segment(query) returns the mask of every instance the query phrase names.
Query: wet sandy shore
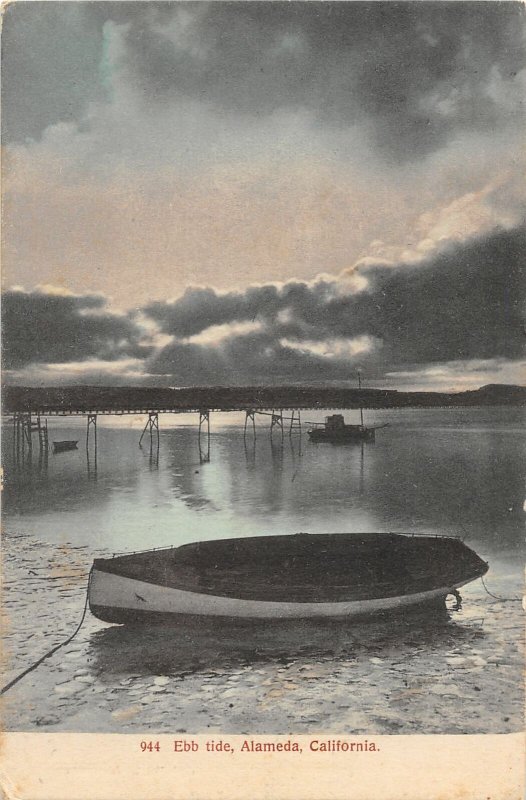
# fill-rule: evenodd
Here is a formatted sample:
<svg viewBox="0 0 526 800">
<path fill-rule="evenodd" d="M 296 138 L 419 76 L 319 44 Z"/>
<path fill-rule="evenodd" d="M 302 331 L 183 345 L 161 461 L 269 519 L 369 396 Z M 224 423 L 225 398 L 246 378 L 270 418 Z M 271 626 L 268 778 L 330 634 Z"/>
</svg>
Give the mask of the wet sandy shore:
<svg viewBox="0 0 526 800">
<path fill-rule="evenodd" d="M 104 625 L 88 613 L 77 637 L 25 677 L 4 696 L 2 710 L 4 729 L 24 731 L 128 732 L 148 730 L 159 732 L 277 734 L 326 732 L 365 734 L 414 733 L 447 734 L 506 733 L 523 729 L 523 614 L 520 602 L 501 603 L 488 596 L 479 581 L 463 591 L 465 603 L 461 611 L 445 613 L 442 618 L 409 618 L 356 624 L 345 621 L 229 624 L 200 620 L 146 630 Z M 72 633 L 82 616 L 88 572 L 94 556 L 109 554 L 80 546 L 51 546 L 22 533 L 4 535 L 4 684 Z M 521 592 L 520 574 L 490 573 L 486 582 L 497 595 L 517 598 Z"/>
</svg>

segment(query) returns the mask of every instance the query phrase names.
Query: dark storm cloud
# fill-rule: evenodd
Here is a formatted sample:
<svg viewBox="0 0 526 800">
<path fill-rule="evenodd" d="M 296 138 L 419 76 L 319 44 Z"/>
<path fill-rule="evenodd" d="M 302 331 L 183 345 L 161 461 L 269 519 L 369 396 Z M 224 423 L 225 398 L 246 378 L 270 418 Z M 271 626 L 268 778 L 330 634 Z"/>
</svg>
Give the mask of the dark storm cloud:
<svg viewBox="0 0 526 800">
<path fill-rule="evenodd" d="M 524 354 L 524 302 L 526 295 L 524 260 L 526 229 L 522 228 L 511 232 L 500 232 L 483 239 L 472 241 L 460 247 L 451 244 L 445 251 L 414 268 L 403 267 L 392 271 L 379 267 L 368 273 L 372 289 L 365 294 L 356 310 L 359 318 L 367 322 L 369 334 L 382 337 L 393 361 L 420 364 L 456 360 L 502 358 L 517 358 Z"/>
<path fill-rule="evenodd" d="M 507 87 L 524 66 L 524 9 L 520 3 L 313 3 L 219 3 L 199 4 L 153 6 L 149 13 L 130 16 L 131 24 L 127 34 L 127 64 L 134 83 L 141 87 L 148 102 L 166 103 L 170 96 L 196 98 L 222 110 L 253 115 L 267 114 L 280 109 L 307 110 L 321 126 L 365 124 L 380 147 L 400 158 L 418 157 L 443 145 L 453 133 L 465 129 L 489 130 L 503 121 L 498 99 L 489 90 L 489 81 L 497 76 Z"/>
<path fill-rule="evenodd" d="M 342 281 L 320 280 L 316 282 L 251 287 L 245 292 L 219 294 L 210 289 L 190 289 L 175 303 L 155 303 L 144 310 L 165 331 L 181 340 L 196 335 L 213 325 L 257 321 L 261 329 L 228 336 L 212 346 L 204 342 L 174 341 L 154 356 L 147 367 L 150 373 L 172 374 L 177 381 L 202 383 L 303 380 L 337 380 L 346 377 L 352 359 L 337 354 L 329 359 L 312 350 L 312 344 L 353 339 L 366 336 L 382 346 L 360 357 L 383 372 L 410 366 L 419 367 L 435 363 L 481 359 L 516 359 L 524 353 L 523 313 L 526 284 L 522 262 L 526 246 L 525 229 L 497 233 L 484 238 L 450 246 L 419 265 L 402 264 L 397 267 L 367 266 L 368 290 L 355 294 L 342 293 Z"/>
<path fill-rule="evenodd" d="M 145 313 L 157 322 L 163 332 L 179 337 L 188 337 L 198 333 L 213 325 L 222 325 L 227 323 L 260 319 L 273 320 L 280 311 L 291 308 L 304 320 L 308 320 L 322 331 L 323 327 L 321 318 L 335 292 L 334 282 L 319 279 L 314 285 L 299 281 L 290 282 L 281 286 L 273 284 L 249 287 L 245 290 L 219 294 L 210 288 L 190 287 L 181 298 L 173 303 L 157 302 L 151 304 L 144 309 Z"/>
<path fill-rule="evenodd" d="M 2 358 L 5 369 L 20 369 L 30 364 L 71 362 L 89 359 L 114 360 L 122 358 L 145 358 L 152 349 L 139 343 L 144 333 L 130 318 L 116 315 L 104 310 L 105 300 L 101 295 L 74 296 L 50 294 L 42 291 L 6 291 L 2 297 Z"/>
<path fill-rule="evenodd" d="M 170 382 L 179 385 L 243 385 L 332 382 L 349 380 L 351 376 L 349 360 L 332 360 L 280 344 L 274 332 L 248 334 L 227 340 L 220 348 L 174 342 L 166 347 L 148 362 L 148 372 L 152 375 L 156 374 L 170 376 Z"/>
<path fill-rule="evenodd" d="M 141 359 L 143 366 L 134 376 L 104 371 L 96 382 L 158 382 L 178 385 L 345 382 L 358 364 L 365 365 L 370 377 L 381 378 L 388 372 L 426 368 L 434 364 L 459 363 L 465 371 L 470 362 L 512 361 L 523 356 L 523 318 L 526 283 L 521 259 L 526 247 L 526 232 L 523 228 L 508 232 L 503 231 L 462 244 L 451 244 L 424 262 L 387 267 L 375 264 L 360 268 L 369 281 L 368 289 L 350 294 L 345 275 L 332 279 L 329 275 L 314 281 L 252 286 L 242 291 L 221 294 L 210 288 L 191 288 L 175 302 L 150 304 L 142 312 L 174 339 L 159 350 L 146 343 L 145 330 L 131 317 L 108 313 L 103 295 L 57 295 L 43 291 L 7 291 L 3 297 L 3 359 L 6 370 L 38 369 L 40 365 L 95 360 Z M 346 346 L 350 341 L 359 344 L 356 350 Z"/>
</svg>

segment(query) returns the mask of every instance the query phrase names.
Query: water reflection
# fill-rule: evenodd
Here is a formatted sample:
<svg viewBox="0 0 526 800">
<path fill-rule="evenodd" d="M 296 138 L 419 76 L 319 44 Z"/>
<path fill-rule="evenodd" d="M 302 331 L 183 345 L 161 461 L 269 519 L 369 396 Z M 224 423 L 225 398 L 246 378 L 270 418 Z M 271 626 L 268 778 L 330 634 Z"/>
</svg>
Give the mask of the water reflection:
<svg viewBox="0 0 526 800">
<path fill-rule="evenodd" d="M 247 471 L 253 472 L 256 467 L 256 439 L 247 440 L 244 436 L 244 447 L 245 459 Z"/>
<path fill-rule="evenodd" d="M 86 437 L 86 458 L 87 476 L 89 481 L 96 481 L 97 479 L 98 460 L 97 437 L 96 415 L 89 415 Z M 90 438 L 90 429 L 93 429 L 93 436 Z"/>
<path fill-rule="evenodd" d="M 380 648 L 385 658 L 403 658 L 423 648 L 445 651 L 484 636 L 481 629 L 454 623 L 445 607 L 442 611 L 414 612 L 380 617 L 366 621 L 325 619 L 269 621 L 259 620 L 234 621 L 201 617 L 181 617 L 171 623 L 148 626 L 114 626 L 92 633 L 89 647 L 94 669 L 104 674 L 136 674 L 145 675 L 194 673 L 279 660 L 286 663 L 299 659 L 304 661 L 334 658 L 362 660 Z"/>
<path fill-rule="evenodd" d="M 88 449 L 86 451 L 86 460 L 87 476 L 89 481 L 97 481 L 97 451 L 96 446 L 92 455 Z"/>
<path fill-rule="evenodd" d="M 44 517 L 56 515 L 47 521 L 49 530 L 55 523 L 58 537 L 63 525 L 62 512 L 68 512 L 68 534 L 79 543 L 92 544 L 93 513 L 100 515 L 101 534 L 112 548 L 123 550 L 132 546 L 135 533 L 146 546 L 177 544 L 201 538 L 275 533 L 377 530 L 463 534 L 473 546 L 482 543 L 489 556 L 504 549 L 522 551 L 523 509 L 524 435 L 517 426 L 522 410 L 506 408 L 507 424 L 498 410 L 484 411 L 483 426 L 479 409 L 464 412 L 460 426 L 455 409 L 407 414 L 391 412 L 391 426 L 382 430 L 374 446 L 336 447 L 312 443 L 295 432 L 282 438 L 280 429 L 256 439 L 250 429 L 214 427 L 209 437 L 206 423 L 199 438 L 197 426 L 147 432 L 139 451 L 137 430 L 99 428 L 97 438 L 90 438 L 87 449 L 50 455 L 15 447 L 11 424 L 4 438 L 4 516 L 7 524 L 12 516 L 24 515 L 26 528 L 38 534 Z M 63 420 L 52 423 L 53 436 L 65 440 L 79 437 L 80 424 Z"/>
</svg>

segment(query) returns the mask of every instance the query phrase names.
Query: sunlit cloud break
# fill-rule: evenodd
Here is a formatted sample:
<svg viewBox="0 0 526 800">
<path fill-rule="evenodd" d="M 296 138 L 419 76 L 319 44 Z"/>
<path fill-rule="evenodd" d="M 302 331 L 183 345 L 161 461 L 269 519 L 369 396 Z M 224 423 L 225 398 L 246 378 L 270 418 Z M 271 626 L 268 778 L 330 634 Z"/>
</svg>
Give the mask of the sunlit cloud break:
<svg viewBox="0 0 526 800">
<path fill-rule="evenodd" d="M 263 327 L 262 323 L 258 321 L 249 322 L 236 322 L 210 326 L 201 332 L 181 339 L 182 342 L 204 346 L 215 347 L 219 346 L 226 340 L 262 331 Z"/>
<path fill-rule="evenodd" d="M 284 337 L 279 340 L 282 347 L 317 356 L 330 359 L 351 360 L 351 361 L 357 357 L 369 354 L 376 348 L 381 346 L 381 341 L 370 336 L 364 335 L 352 339 L 338 338 L 334 338 L 317 341 L 307 341 L 309 340 L 295 341 Z"/>
</svg>

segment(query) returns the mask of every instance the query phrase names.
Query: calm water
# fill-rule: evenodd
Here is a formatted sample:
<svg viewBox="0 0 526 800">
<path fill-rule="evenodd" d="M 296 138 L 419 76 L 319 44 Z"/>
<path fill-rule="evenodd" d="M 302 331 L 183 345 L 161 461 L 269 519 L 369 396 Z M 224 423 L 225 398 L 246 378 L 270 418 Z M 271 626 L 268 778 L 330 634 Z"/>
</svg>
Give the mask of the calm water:
<svg viewBox="0 0 526 800">
<path fill-rule="evenodd" d="M 8 680 L 72 634 L 85 602 L 86 576 L 94 556 L 221 537 L 307 532 L 382 531 L 459 534 L 491 564 L 486 583 L 497 596 L 515 599 L 506 603 L 487 596 L 480 580 L 463 589 L 463 610 L 445 613 L 445 621 L 432 619 L 373 622 L 292 621 L 281 629 L 259 622 L 238 628 L 197 618 L 166 630 L 109 626 L 88 614 L 77 637 L 4 694 L 3 717 L 6 730 L 68 730 L 90 732 L 174 731 L 244 733 L 507 733 L 523 726 L 523 616 L 519 601 L 523 582 L 524 418 L 522 409 L 490 409 L 368 412 L 369 424 L 390 423 L 377 433 L 376 444 L 338 447 L 309 443 L 307 436 L 269 436 L 268 417 L 258 419 L 257 440 L 243 439 L 242 417 L 213 414 L 209 462 L 201 463 L 195 418 L 162 418 L 158 452 L 147 439 L 138 447 L 142 420 L 99 420 L 97 459 L 85 456 L 85 421 L 50 420 L 50 440 L 79 439 L 79 450 L 38 459 L 38 448 L 29 464 L 14 464 L 10 427 L 4 429 L 4 648 Z"/>
<path fill-rule="evenodd" d="M 20 529 L 48 542 L 82 544 L 96 550 L 122 551 L 183 543 L 201 539 L 298 532 L 377 531 L 405 531 L 460 534 L 489 557 L 518 556 L 523 540 L 524 464 L 525 442 L 524 411 L 516 408 L 368 412 L 369 424 L 388 422 L 390 426 L 377 432 L 376 444 L 341 446 L 309 443 L 307 436 L 269 435 L 268 417 L 258 418 L 256 443 L 250 435 L 244 443 L 242 425 L 227 415 L 212 415 L 209 463 L 201 463 L 196 426 L 188 415 L 185 426 L 162 428 L 182 418 L 162 418 L 158 454 L 155 444 L 151 452 L 147 436 L 139 450 L 140 420 L 135 427 L 111 427 L 111 419 L 99 418 L 96 465 L 92 446 L 89 460 L 85 448 L 85 422 L 78 420 L 50 420 L 50 440 L 79 438 L 79 450 L 55 455 L 50 451 L 47 465 L 39 462 L 37 449 L 29 466 L 14 468 L 9 427 L 4 434 L 5 489 L 4 494 L 4 522 L 9 533 Z M 320 419 L 322 414 L 308 413 L 308 419 Z M 357 412 L 346 412 L 349 420 Z"/>
</svg>

